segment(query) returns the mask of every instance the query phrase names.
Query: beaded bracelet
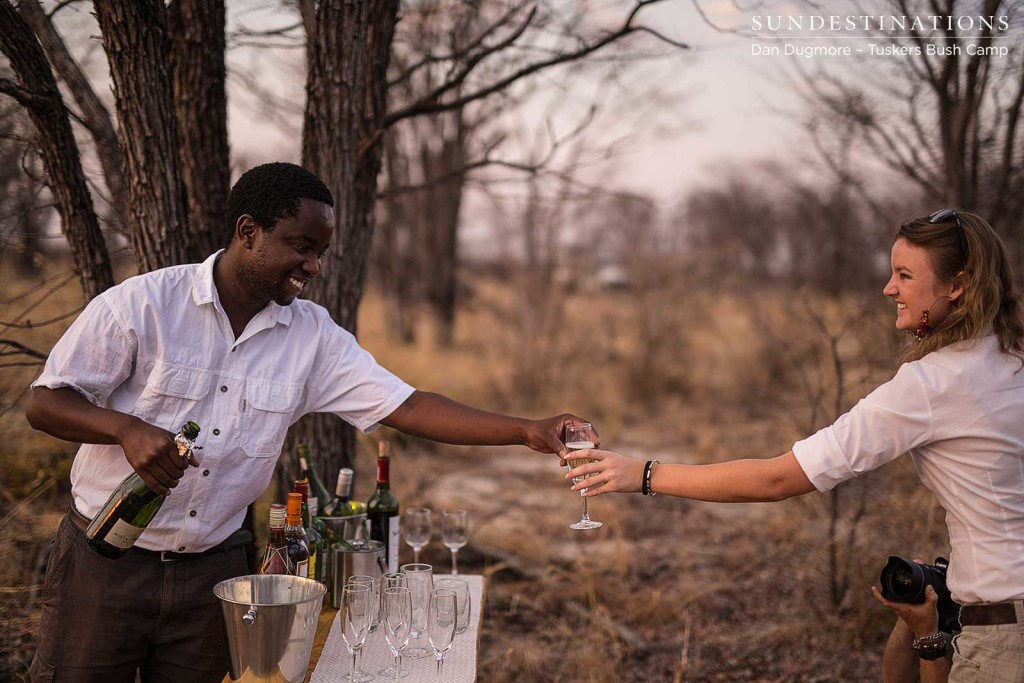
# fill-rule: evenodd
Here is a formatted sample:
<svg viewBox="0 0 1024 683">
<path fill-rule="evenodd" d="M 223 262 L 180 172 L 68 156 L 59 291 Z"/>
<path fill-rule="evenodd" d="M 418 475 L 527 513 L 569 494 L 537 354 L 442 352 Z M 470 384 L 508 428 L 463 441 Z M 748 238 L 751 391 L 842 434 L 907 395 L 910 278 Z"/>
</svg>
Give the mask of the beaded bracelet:
<svg viewBox="0 0 1024 683">
<path fill-rule="evenodd" d="M 659 460 L 656 459 L 647 461 L 644 467 L 641 492 L 645 496 L 653 496 L 658 495 L 650 488 L 650 479 L 654 464 L 660 464 Z"/>
</svg>

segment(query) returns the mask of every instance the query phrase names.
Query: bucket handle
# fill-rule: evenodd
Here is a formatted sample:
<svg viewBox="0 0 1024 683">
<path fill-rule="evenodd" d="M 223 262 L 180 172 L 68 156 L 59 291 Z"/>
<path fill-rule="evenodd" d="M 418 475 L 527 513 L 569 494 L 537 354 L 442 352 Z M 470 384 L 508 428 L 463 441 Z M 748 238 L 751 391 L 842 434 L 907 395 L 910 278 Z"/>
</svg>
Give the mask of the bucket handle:
<svg viewBox="0 0 1024 683">
<path fill-rule="evenodd" d="M 246 613 L 242 618 L 243 623 L 248 625 L 252 625 L 256 621 L 257 615 L 257 609 L 256 605 L 251 605 Z"/>
</svg>

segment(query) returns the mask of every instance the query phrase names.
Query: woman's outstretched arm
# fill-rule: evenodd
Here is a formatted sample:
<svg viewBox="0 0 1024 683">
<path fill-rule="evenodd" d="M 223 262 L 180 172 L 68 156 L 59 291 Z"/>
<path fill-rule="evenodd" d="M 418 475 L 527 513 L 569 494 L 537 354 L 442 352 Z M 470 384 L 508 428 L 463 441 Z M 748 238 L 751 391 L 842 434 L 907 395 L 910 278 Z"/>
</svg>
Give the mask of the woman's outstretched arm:
<svg viewBox="0 0 1024 683">
<path fill-rule="evenodd" d="M 816 490 L 798 463 L 794 453 L 790 452 L 770 459 L 744 459 L 705 465 L 653 464 L 649 486 L 656 493 L 712 502 L 756 502 L 778 501 Z M 566 479 L 591 473 L 589 478 L 573 486 L 572 490 L 587 489 L 585 495 L 594 496 L 612 492 L 640 492 L 645 462 L 610 451 L 593 450 L 577 453 L 595 461 L 574 469 L 566 475 Z"/>
</svg>

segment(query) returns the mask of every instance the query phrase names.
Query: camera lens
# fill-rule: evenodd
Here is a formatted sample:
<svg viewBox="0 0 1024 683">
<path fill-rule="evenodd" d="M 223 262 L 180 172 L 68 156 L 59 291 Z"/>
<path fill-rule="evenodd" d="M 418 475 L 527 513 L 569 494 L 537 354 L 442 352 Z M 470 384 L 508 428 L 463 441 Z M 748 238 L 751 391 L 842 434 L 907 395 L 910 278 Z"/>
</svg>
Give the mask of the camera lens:
<svg viewBox="0 0 1024 683">
<path fill-rule="evenodd" d="M 892 601 L 910 603 L 919 603 L 924 601 L 924 589 L 926 584 L 924 574 L 920 565 L 900 557 L 892 556 L 882 571 L 880 578 L 883 596 L 887 599 Z"/>
</svg>

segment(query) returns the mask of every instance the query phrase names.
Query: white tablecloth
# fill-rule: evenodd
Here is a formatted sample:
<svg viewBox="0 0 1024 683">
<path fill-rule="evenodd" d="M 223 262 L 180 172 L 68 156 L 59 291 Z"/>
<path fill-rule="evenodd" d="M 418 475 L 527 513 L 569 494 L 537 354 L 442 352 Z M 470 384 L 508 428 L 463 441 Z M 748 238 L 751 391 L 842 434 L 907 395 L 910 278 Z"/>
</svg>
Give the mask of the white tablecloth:
<svg viewBox="0 0 1024 683">
<path fill-rule="evenodd" d="M 477 648 L 483 588 L 483 576 L 460 574 L 456 577 L 465 580 L 468 584 L 471 596 L 471 613 L 469 627 L 465 632 L 456 635 L 452 646 L 445 658 L 443 676 L 444 683 L 473 683 L 476 679 Z M 347 681 L 350 672 L 351 658 L 341 637 L 340 610 L 332 624 L 321 655 L 310 679 L 310 683 L 337 683 Z M 368 635 L 360 659 L 360 669 L 375 675 L 374 683 L 387 683 L 394 679 L 382 677 L 378 672 L 393 665 L 394 660 L 385 640 L 382 626 Z M 409 648 L 424 647 L 430 651 L 430 656 L 416 659 L 403 655 L 402 662 L 403 675 L 402 683 L 434 683 L 436 675 L 436 662 L 424 632 L 422 638 L 410 640 Z M 435 575 L 435 579 L 447 578 L 451 575 Z M 411 674 L 407 677 L 403 676 L 406 670 Z"/>
</svg>

